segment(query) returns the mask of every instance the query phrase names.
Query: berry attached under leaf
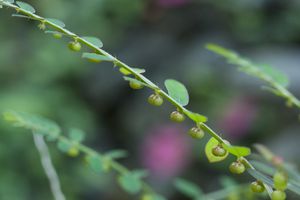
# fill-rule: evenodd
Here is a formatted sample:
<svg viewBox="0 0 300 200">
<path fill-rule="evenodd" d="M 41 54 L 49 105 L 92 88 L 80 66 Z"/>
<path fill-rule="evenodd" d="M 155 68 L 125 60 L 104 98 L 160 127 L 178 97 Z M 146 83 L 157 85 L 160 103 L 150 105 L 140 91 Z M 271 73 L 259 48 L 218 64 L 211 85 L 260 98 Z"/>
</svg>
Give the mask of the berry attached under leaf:
<svg viewBox="0 0 300 200">
<path fill-rule="evenodd" d="M 226 155 L 227 151 L 220 145 L 217 146 L 212 149 L 212 154 L 215 156 L 222 157 Z"/>
<path fill-rule="evenodd" d="M 81 44 L 80 43 L 76 41 L 71 41 L 73 42 L 69 42 L 68 46 L 70 50 L 77 52 L 81 50 Z"/>
<path fill-rule="evenodd" d="M 265 191 L 265 188 L 262 182 L 260 181 L 255 181 L 251 183 L 251 188 L 252 192 L 257 193 L 261 193 Z"/>
<path fill-rule="evenodd" d="M 283 172 L 278 171 L 274 174 L 273 178 L 274 184 L 274 188 L 278 190 L 285 190 L 287 187 L 288 182 L 287 177 L 287 175 Z"/>
<path fill-rule="evenodd" d="M 156 106 L 161 106 L 163 103 L 163 98 L 158 94 L 153 94 L 149 96 L 148 100 L 149 104 Z"/>
<path fill-rule="evenodd" d="M 271 195 L 271 199 L 274 200 L 285 200 L 286 199 L 286 195 L 285 192 L 284 192 L 280 190 L 274 190 Z"/>
<path fill-rule="evenodd" d="M 177 111 L 173 111 L 170 115 L 170 119 L 175 122 L 183 122 L 185 119 L 184 113 L 183 115 L 181 112 Z"/>
<path fill-rule="evenodd" d="M 232 162 L 229 168 L 230 172 L 234 174 L 242 174 L 246 169 L 243 163 L 242 163 L 238 161 L 234 161 L 236 162 Z"/>
<path fill-rule="evenodd" d="M 138 90 L 136 89 L 141 89 L 145 86 L 137 81 L 129 81 L 129 86 L 133 89 Z"/>
<path fill-rule="evenodd" d="M 205 134 L 203 130 L 197 127 L 193 127 L 189 130 L 188 134 L 192 137 L 196 139 L 200 139 L 204 137 Z"/>
<path fill-rule="evenodd" d="M 60 39 L 64 36 L 62 34 L 57 32 L 58 33 L 53 33 L 53 37 L 57 39 Z"/>
</svg>

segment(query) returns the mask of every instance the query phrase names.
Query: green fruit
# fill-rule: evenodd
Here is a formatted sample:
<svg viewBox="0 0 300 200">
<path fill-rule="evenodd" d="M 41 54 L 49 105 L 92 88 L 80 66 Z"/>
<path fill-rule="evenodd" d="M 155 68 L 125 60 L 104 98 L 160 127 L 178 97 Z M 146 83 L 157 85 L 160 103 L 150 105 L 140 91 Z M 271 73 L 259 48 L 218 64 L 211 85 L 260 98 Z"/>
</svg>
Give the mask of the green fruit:
<svg viewBox="0 0 300 200">
<path fill-rule="evenodd" d="M 77 52 L 81 50 L 81 44 L 80 43 L 76 41 L 72 41 L 71 43 L 70 41 L 68 46 L 70 50 L 75 51 Z"/>
<path fill-rule="evenodd" d="M 214 156 L 221 157 L 225 156 L 227 152 L 222 146 L 219 145 L 217 146 L 212 149 L 212 153 Z"/>
<path fill-rule="evenodd" d="M 161 106 L 163 103 L 163 98 L 158 94 L 153 94 L 149 96 L 148 100 L 149 104 L 156 106 Z"/>
<path fill-rule="evenodd" d="M 61 39 L 63 35 L 60 33 L 53 33 L 53 37 L 57 39 Z"/>
<path fill-rule="evenodd" d="M 149 194 L 144 194 L 141 198 L 141 200 L 154 200 L 153 196 Z"/>
<path fill-rule="evenodd" d="M 252 182 L 251 185 L 251 190 L 255 193 L 260 193 L 264 192 L 265 188 L 262 182 L 260 181 L 254 181 L 256 182 Z"/>
<path fill-rule="evenodd" d="M 245 170 L 246 169 L 243 163 L 237 161 L 232 163 L 231 164 L 229 168 L 230 172 L 236 174 L 242 174 Z"/>
<path fill-rule="evenodd" d="M 286 195 L 285 192 L 278 190 L 276 190 L 272 192 L 271 197 L 272 200 L 285 200 L 286 199 Z"/>
<path fill-rule="evenodd" d="M 287 187 L 288 182 L 286 174 L 282 173 L 284 172 L 277 171 L 274 175 L 273 178 L 274 184 L 274 188 L 278 190 L 285 190 Z"/>
<path fill-rule="evenodd" d="M 205 134 L 203 130 L 197 127 L 193 127 L 189 130 L 188 134 L 192 137 L 196 139 L 200 139 L 204 137 Z"/>
<path fill-rule="evenodd" d="M 135 90 L 140 89 L 141 89 L 145 86 L 144 85 L 136 81 L 131 81 L 130 80 L 129 85 L 132 89 L 137 89 Z"/>
<path fill-rule="evenodd" d="M 175 122 L 183 122 L 185 120 L 185 116 L 181 113 L 178 111 L 173 111 L 170 115 L 170 119 Z"/>
<path fill-rule="evenodd" d="M 75 157 L 79 155 L 79 150 L 77 148 L 73 147 L 72 147 L 68 150 L 67 154 L 72 157 Z"/>
</svg>

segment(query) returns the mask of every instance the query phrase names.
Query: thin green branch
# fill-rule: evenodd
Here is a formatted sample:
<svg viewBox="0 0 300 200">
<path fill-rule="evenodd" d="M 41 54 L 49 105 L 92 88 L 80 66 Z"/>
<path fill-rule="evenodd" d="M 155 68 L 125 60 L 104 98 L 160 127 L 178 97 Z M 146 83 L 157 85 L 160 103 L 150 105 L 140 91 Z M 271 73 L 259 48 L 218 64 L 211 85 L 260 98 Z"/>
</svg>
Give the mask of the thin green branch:
<svg viewBox="0 0 300 200">
<path fill-rule="evenodd" d="M 74 33 L 40 16 L 30 12 L 15 5 L 11 3 L 3 1 L 0 1 L 0 5 L 2 5 L 14 9 L 19 13 L 23 14 L 34 20 L 38 21 L 53 28 L 58 31 L 91 48 L 92 51 L 103 55 L 109 58 L 114 64 L 114 65 L 125 69 L 135 76 L 139 80 L 146 84 L 157 93 L 158 93 L 166 99 L 172 104 L 180 111 L 184 113 L 193 121 L 197 124 L 214 138 L 221 143 L 227 144 L 228 142 L 215 132 L 206 124 L 190 116 L 191 111 L 188 110 L 159 87 L 150 80 L 141 74 L 137 72 L 132 68 L 104 50 L 96 46 L 90 42 Z M 300 107 L 300 103 L 287 91 L 279 86 L 275 85 L 284 95 L 289 97 L 294 104 Z M 112 166 L 117 172 L 122 173 L 129 171 L 116 162 L 112 162 Z M 95 153 L 93 150 L 80 144 L 78 147 L 80 150 L 86 153 Z M 242 157 L 240 158 L 243 162 L 248 168 L 255 169 L 248 161 L 246 158 Z M 145 183 L 143 185 L 146 190 L 150 190 L 150 187 Z M 57 139 L 62 140 L 67 140 L 67 138 L 61 136 Z"/>
</svg>

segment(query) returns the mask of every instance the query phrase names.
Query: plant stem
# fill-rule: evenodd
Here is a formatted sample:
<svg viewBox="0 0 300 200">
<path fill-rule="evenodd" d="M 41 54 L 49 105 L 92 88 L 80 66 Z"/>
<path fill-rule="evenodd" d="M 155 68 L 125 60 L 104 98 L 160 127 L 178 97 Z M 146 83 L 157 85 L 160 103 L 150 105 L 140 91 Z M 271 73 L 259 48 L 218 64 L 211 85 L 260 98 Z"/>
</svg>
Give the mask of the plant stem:
<svg viewBox="0 0 300 200">
<path fill-rule="evenodd" d="M 45 142 L 43 136 L 37 133 L 33 133 L 34 142 L 37 149 L 39 153 L 41 160 L 42 165 L 49 181 L 51 190 L 55 200 L 65 200 L 65 197 L 61 189 L 61 187 L 59 179 L 55 169 L 52 163 L 49 151 L 48 150 L 47 144 Z"/>
</svg>

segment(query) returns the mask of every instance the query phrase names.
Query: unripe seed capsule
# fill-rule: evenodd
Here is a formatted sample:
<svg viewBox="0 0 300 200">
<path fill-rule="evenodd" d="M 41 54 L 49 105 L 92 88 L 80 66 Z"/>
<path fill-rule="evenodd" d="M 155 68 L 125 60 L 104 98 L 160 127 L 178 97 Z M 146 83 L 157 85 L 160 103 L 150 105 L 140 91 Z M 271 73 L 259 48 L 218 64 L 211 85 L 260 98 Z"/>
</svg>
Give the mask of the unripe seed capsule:
<svg viewBox="0 0 300 200">
<path fill-rule="evenodd" d="M 264 192 L 265 188 L 262 182 L 260 181 L 255 181 L 251 183 L 251 188 L 252 192 L 256 193 L 260 193 Z"/>
<path fill-rule="evenodd" d="M 73 147 L 72 147 L 68 150 L 67 154 L 72 157 L 75 157 L 79 155 L 79 150 L 77 148 Z"/>
<path fill-rule="evenodd" d="M 153 94 L 149 96 L 148 100 L 149 104 L 156 106 L 161 106 L 163 103 L 163 98 L 158 94 Z"/>
<path fill-rule="evenodd" d="M 205 134 L 204 131 L 197 127 L 193 127 L 188 131 L 190 132 L 188 132 L 190 136 L 196 139 L 200 139 L 204 137 Z"/>
<path fill-rule="evenodd" d="M 71 43 L 70 41 L 68 46 L 70 50 L 77 52 L 81 50 L 81 44 L 80 43 L 76 41 L 72 41 Z"/>
<path fill-rule="evenodd" d="M 61 39 L 63 35 L 60 33 L 53 33 L 53 37 L 57 39 Z"/>
<path fill-rule="evenodd" d="M 287 187 L 288 182 L 287 177 L 287 175 L 282 172 L 278 171 L 274 174 L 273 178 L 274 184 L 274 188 L 278 190 L 285 190 Z"/>
<path fill-rule="evenodd" d="M 185 116 L 181 113 L 178 111 L 173 111 L 170 115 L 170 119 L 175 122 L 183 122 L 185 120 Z"/>
<path fill-rule="evenodd" d="M 129 86 L 133 89 L 138 90 L 136 89 L 141 89 L 145 86 L 144 85 L 136 81 L 129 81 Z"/>
<path fill-rule="evenodd" d="M 286 195 L 285 192 L 284 192 L 280 190 L 274 190 L 271 195 L 271 199 L 274 200 L 285 200 L 286 199 Z"/>
<path fill-rule="evenodd" d="M 217 146 L 212 149 L 212 153 L 214 156 L 221 157 L 225 156 L 227 152 L 222 146 L 219 145 Z"/>
<path fill-rule="evenodd" d="M 241 174 L 245 171 L 245 167 L 243 163 L 237 161 L 232 163 L 231 164 L 229 168 L 230 172 L 236 174 Z"/>
</svg>

